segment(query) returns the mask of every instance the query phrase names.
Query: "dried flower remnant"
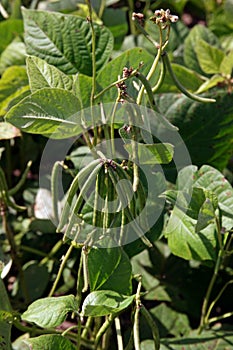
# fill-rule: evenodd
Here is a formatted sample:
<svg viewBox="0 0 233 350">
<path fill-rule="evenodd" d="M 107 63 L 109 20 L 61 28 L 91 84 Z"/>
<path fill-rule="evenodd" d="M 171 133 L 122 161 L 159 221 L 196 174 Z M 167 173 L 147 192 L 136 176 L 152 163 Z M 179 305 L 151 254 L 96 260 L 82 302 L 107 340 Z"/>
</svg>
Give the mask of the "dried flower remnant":
<svg viewBox="0 0 233 350">
<path fill-rule="evenodd" d="M 154 12 L 154 16 L 153 16 L 149 19 L 155 23 L 155 24 L 160 25 L 162 29 L 166 29 L 171 23 L 174 23 L 178 21 L 179 17 L 171 14 L 169 9 L 165 10 L 161 9 L 162 10 L 157 10 Z"/>
<path fill-rule="evenodd" d="M 123 69 L 123 73 L 122 74 L 123 78 L 127 78 L 130 77 L 131 73 L 132 75 L 133 69 L 131 66 L 130 68 L 124 67 Z"/>
<path fill-rule="evenodd" d="M 142 27 L 144 24 L 144 15 L 141 13 L 137 13 L 133 12 L 132 16 L 132 20 L 137 20 Z"/>
</svg>

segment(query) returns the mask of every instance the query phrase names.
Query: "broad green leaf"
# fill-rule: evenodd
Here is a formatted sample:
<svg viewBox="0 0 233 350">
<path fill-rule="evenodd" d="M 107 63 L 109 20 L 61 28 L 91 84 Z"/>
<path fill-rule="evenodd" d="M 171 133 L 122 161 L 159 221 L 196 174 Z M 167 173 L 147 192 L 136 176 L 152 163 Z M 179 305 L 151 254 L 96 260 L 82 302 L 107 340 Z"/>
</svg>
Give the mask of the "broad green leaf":
<svg viewBox="0 0 233 350">
<path fill-rule="evenodd" d="M 217 244 L 215 233 L 216 227 L 213 216 L 217 215 L 216 210 L 218 205 L 222 212 L 222 227 L 227 230 L 231 229 L 233 225 L 233 190 L 230 184 L 219 171 L 205 164 L 193 174 L 193 181 L 190 185 L 190 188 L 185 190 L 183 197 L 178 191 L 176 199 L 174 191 L 170 196 L 175 204 L 175 206 L 169 219 L 167 227 L 165 229 L 165 235 L 167 235 L 169 247 L 174 254 L 187 259 L 204 260 L 215 259 L 215 251 Z M 179 178 L 179 173 L 178 178 L 179 188 L 182 188 L 182 184 L 185 184 L 185 177 Z"/>
<path fill-rule="evenodd" d="M 226 350 L 230 349 L 233 345 L 233 333 L 226 331 L 213 331 L 205 331 L 200 334 L 196 331 L 193 332 L 188 336 L 181 338 L 169 339 L 165 339 L 161 340 L 161 350 L 185 350 L 201 350 L 207 349 L 216 350 Z M 151 350 L 153 349 L 151 341 L 146 341 L 142 343 L 142 350 Z"/>
<path fill-rule="evenodd" d="M 75 350 L 76 348 L 68 339 L 63 336 L 54 334 L 49 334 L 47 335 L 42 335 L 35 338 L 30 338 L 24 341 L 26 344 L 30 346 L 30 349 L 37 350 L 65 350 Z"/>
<path fill-rule="evenodd" d="M 222 74 L 228 78 L 230 78 L 232 74 L 233 64 L 233 48 L 223 59 L 220 66 L 220 70 L 221 74 Z"/>
<path fill-rule="evenodd" d="M 198 220 L 201 208 L 205 211 L 205 203 L 206 201 L 211 204 L 213 208 L 213 213 L 217 209 L 218 203 L 217 197 L 213 192 L 201 187 L 193 187 L 188 190 L 188 192 L 180 190 L 168 190 L 160 196 L 165 196 L 168 201 L 174 206 L 176 205 L 180 209 L 193 219 Z M 181 188 L 183 188 L 181 184 Z M 207 208 L 208 206 L 206 202 Z M 178 177 L 179 179 L 179 174 Z"/>
<path fill-rule="evenodd" d="M 191 260 L 191 259 L 199 261 L 208 260 L 215 260 L 216 256 L 216 251 L 217 243 L 215 235 L 215 225 L 210 225 L 201 232 L 197 233 L 195 230 L 196 220 L 187 215 L 180 209 L 176 206 L 173 210 L 167 225 L 165 229 L 165 235 L 168 240 L 168 244 L 173 254 L 187 260 Z"/>
<path fill-rule="evenodd" d="M 21 88 L 17 89 L 14 93 L 10 95 L 1 103 L 0 116 L 4 117 L 6 114 L 10 109 L 11 108 L 22 100 L 26 97 L 30 95 L 30 90 L 29 85 L 26 85 Z"/>
<path fill-rule="evenodd" d="M 204 202 L 206 198 L 205 199 L 205 194 L 202 188 L 192 188 L 191 193 L 190 194 L 184 191 L 170 190 L 166 191 L 162 196 L 166 196 L 167 201 L 171 203 L 174 206 L 176 206 L 193 219 L 197 220 L 200 209 Z"/>
<path fill-rule="evenodd" d="M 53 88 L 59 88 L 67 90 L 72 92 L 73 80 L 68 76 L 55 67 L 51 65 L 49 65 L 46 61 L 34 56 L 28 56 L 26 60 L 28 77 L 31 91 L 34 92 L 40 89 L 48 87 Z"/>
<path fill-rule="evenodd" d="M 218 11 L 214 11 L 209 19 L 208 24 L 209 29 L 217 36 L 222 39 L 225 37 L 226 40 L 227 36 L 232 42 L 232 36 L 233 24 L 232 17 L 229 19 L 228 13 L 225 11 L 220 11 L 222 10 Z M 229 46 L 228 47 L 232 46 L 233 43 L 228 42 Z M 225 44 L 224 47 L 226 48 Z"/>
<path fill-rule="evenodd" d="M 130 294 L 132 290 L 131 273 L 131 265 L 129 259 L 124 251 L 120 247 L 114 248 L 103 248 L 92 248 L 88 255 L 88 268 L 90 284 L 91 291 L 98 290 L 113 290 L 118 293 L 126 295 Z"/>
<path fill-rule="evenodd" d="M 233 189 L 231 185 L 223 175 L 222 173 L 210 166 L 205 165 L 200 168 L 198 173 L 198 177 L 195 182 L 195 186 L 199 186 L 204 188 L 209 191 L 213 192 L 217 198 L 219 206 L 223 214 L 222 221 L 222 226 L 228 230 L 233 227 Z"/>
<path fill-rule="evenodd" d="M 82 306 L 82 314 L 85 316 L 103 316 L 119 312 L 123 310 L 129 306 L 133 301 L 135 297 L 134 295 L 130 296 L 125 296 L 111 290 L 101 290 L 99 291 L 95 291 L 89 294 L 85 299 Z"/>
<path fill-rule="evenodd" d="M 28 333 L 24 333 L 24 334 L 18 337 L 12 342 L 12 346 L 13 350 L 27 350 L 29 349 L 27 343 L 26 345 L 25 340 L 28 340 L 29 339 L 29 335 Z"/>
<path fill-rule="evenodd" d="M 173 157 L 174 149 L 173 145 L 167 143 L 155 144 L 147 144 L 137 143 L 138 159 L 139 163 L 142 164 L 165 164 L 170 163 Z M 124 145 L 124 146 L 128 153 L 132 156 L 132 152 L 133 152 L 131 143 L 129 143 Z"/>
<path fill-rule="evenodd" d="M 171 102 L 168 108 L 169 100 L 172 100 L 173 95 L 168 94 L 158 98 L 158 103 L 162 113 L 164 113 L 168 120 L 179 129 L 179 133 L 189 151 L 193 164 L 200 165 L 207 163 L 221 170 L 226 166 L 232 154 L 233 136 L 233 110 L 232 95 L 223 90 L 214 90 L 208 93 L 208 97 L 212 97 L 216 98 L 216 103 L 209 103 L 207 104 L 196 102 L 183 96 L 182 97 L 175 95 L 177 97 L 174 103 Z"/>
<path fill-rule="evenodd" d="M 0 310 L 4 310 L 10 312 L 12 311 L 11 305 L 9 300 L 5 286 L 3 282 L 2 278 L 0 278 Z"/>
<path fill-rule="evenodd" d="M 78 112 L 80 108 L 80 101 L 70 92 L 62 89 L 52 88 L 44 88 L 25 98 L 16 105 L 7 113 L 6 118 L 7 121 L 26 132 L 34 133 L 57 139 L 61 139 L 77 135 L 82 131 L 81 124 L 81 116 Z"/>
<path fill-rule="evenodd" d="M 29 322 L 32 322 L 36 324 L 41 327 L 47 328 L 51 327 L 55 327 L 61 324 L 66 318 L 68 312 L 77 311 L 77 305 L 75 297 L 72 295 L 66 295 L 68 296 L 54 297 L 50 297 L 39 299 L 30 304 L 28 308 L 22 315 L 22 320 Z"/>
<path fill-rule="evenodd" d="M 214 75 L 209 79 L 202 84 L 195 93 L 198 94 L 200 94 L 216 86 L 220 83 L 224 82 L 225 80 L 226 79 L 222 76 L 218 74 Z"/>
<path fill-rule="evenodd" d="M 72 0 L 59 0 L 57 1 L 47 2 L 44 4 L 45 8 L 45 10 L 50 11 L 55 11 L 59 12 L 66 11 L 70 12 L 71 11 L 76 11 L 77 9 L 77 4 L 84 1 L 81 1 L 83 0 L 77 2 Z"/>
<path fill-rule="evenodd" d="M 74 88 L 74 93 L 80 100 L 82 107 L 83 108 L 90 107 L 91 100 L 92 84 L 92 77 L 82 74 L 76 74 L 78 75 L 74 76 L 74 85 L 73 90 Z"/>
<path fill-rule="evenodd" d="M 6 122 L 0 122 L 0 140 L 12 139 L 13 138 L 17 137 L 21 135 L 20 130 L 15 127 L 12 125 Z"/>
<path fill-rule="evenodd" d="M 161 338 L 166 337 L 172 335 L 176 337 L 181 336 L 187 334 L 190 330 L 189 321 L 187 315 L 173 310 L 164 303 L 161 303 L 160 305 L 149 310 L 150 312 L 153 316 L 154 317 L 159 329 Z"/>
<path fill-rule="evenodd" d="M 131 67 L 135 68 L 135 69 L 139 67 L 140 62 L 144 62 L 143 66 L 140 70 L 143 74 L 147 74 L 153 62 L 153 56 L 148 53 L 145 49 L 139 48 L 135 48 L 127 51 L 123 53 L 119 56 L 108 63 L 101 72 L 97 75 L 97 91 L 99 92 L 111 84 L 119 79 L 119 76 L 122 76 L 123 68 L 126 67 L 130 68 Z M 115 101 L 118 95 L 117 87 L 114 86 L 103 94 L 101 98 L 102 102 L 111 102 Z M 134 78 L 127 80 L 126 84 L 128 87 L 127 91 L 131 96 L 136 97 L 138 92 L 133 85 L 133 81 L 140 86 L 140 82 Z"/>
<path fill-rule="evenodd" d="M 200 209 L 197 221 L 195 228 L 195 230 L 197 233 L 204 229 L 206 227 L 212 222 L 214 221 L 215 217 L 215 209 L 213 204 L 210 199 L 207 198 Z"/>
<path fill-rule="evenodd" d="M 176 64 L 172 64 L 172 67 L 173 71 L 177 78 L 186 89 L 193 92 L 197 90 L 203 82 L 203 81 L 197 73 L 183 66 Z M 180 90 L 175 86 L 173 81 L 169 73 L 167 72 L 165 76 L 164 82 L 159 90 L 159 93 L 164 92 L 176 92 Z"/>
<path fill-rule="evenodd" d="M 1 21 L 0 24 L 0 31 L 1 35 L 0 48 L 0 54 L 19 34 L 23 33 L 23 22 L 22 20 L 12 19 L 7 19 L 9 20 Z"/>
<path fill-rule="evenodd" d="M 88 146 L 79 146 L 79 147 L 75 149 L 68 155 L 66 157 L 67 160 L 72 162 L 74 166 L 75 170 L 75 175 L 79 171 L 84 167 L 88 165 L 92 160 L 93 162 L 93 156 Z"/>
<path fill-rule="evenodd" d="M 8 68 L 7 68 L 3 74 L 0 80 L 0 115 L 3 116 L 6 112 L 13 100 L 24 92 L 28 91 L 29 93 L 28 80 L 26 70 L 24 67 L 18 66 L 12 66 Z"/>
<path fill-rule="evenodd" d="M 21 40 L 17 39 L 16 39 L 11 43 L 10 43 L 2 53 L 0 57 L 0 74 L 2 74 L 7 68 L 12 66 L 15 65 L 24 65 L 25 63 L 25 55 L 26 57 L 25 45 Z"/>
<path fill-rule="evenodd" d="M 231 185 L 220 171 L 208 165 L 204 165 L 197 171 L 197 167 L 189 166 L 183 169 L 179 172 L 177 180 L 178 188 L 183 188 L 185 192 L 191 195 L 196 194 L 196 191 L 203 191 L 204 196 L 204 200 L 209 199 L 215 210 L 219 206 L 222 211 L 224 215 L 232 216 L 233 212 L 233 190 Z M 184 175 L 192 172 L 192 181 L 189 182 L 188 187 L 187 184 L 187 182 Z M 200 201 L 201 207 L 204 202 Z M 185 185 L 187 186 L 184 188 Z"/>
<path fill-rule="evenodd" d="M 12 321 L 11 319 L 9 323 L 8 320 L 1 317 L 0 318 L 0 349 L 3 350 L 11 350 L 11 336 Z M 0 310 L 3 311 L 2 315 L 3 317 L 4 311 L 6 312 L 5 316 L 10 316 L 12 309 L 10 303 L 5 286 L 0 276 Z"/>
<path fill-rule="evenodd" d="M 200 66 L 204 73 L 211 74 L 221 73 L 220 72 L 220 66 L 223 60 L 224 56 L 225 56 L 223 51 L 209 44 L 205 41 L 201 39 L 197 43 L 195 49 L 198 61 Z"/>
<path fill-rule="evenodd" d="M 87 20 L 81 17 L 52 12 L 29 10 L 23 9 L 23 13 L 25 33 L 25 41 L 28 54 L 39 57 L 45 60 L 50 64 L 55 66 L 66 74 L 74 74 L 78 72 L 88 75 L 92 75 L 92 42 L 91 25 Z M 113 40 L 111 32 L 107 28 L 94 23 L 96 42 L 96 49 L 95 53 L 96 61 L 96 67 L 97 71 L 103 68 L 103 67 L 108 60 L 111 54 L 113 46 Z"/>
<path fill-rule="evenodd" d="M 219 43 L 217 37 L 206 27 L 202 25 L 195 25 L 191 30 L 184 43 L 184 61 L 187 67 L 199 73 L 203 73 L 202 69 L 201 68 L 197 59 L 196 48 L 200 40 L 203 40 L 211 45 L 218 47 L 219 47 Z"/>
</svg>

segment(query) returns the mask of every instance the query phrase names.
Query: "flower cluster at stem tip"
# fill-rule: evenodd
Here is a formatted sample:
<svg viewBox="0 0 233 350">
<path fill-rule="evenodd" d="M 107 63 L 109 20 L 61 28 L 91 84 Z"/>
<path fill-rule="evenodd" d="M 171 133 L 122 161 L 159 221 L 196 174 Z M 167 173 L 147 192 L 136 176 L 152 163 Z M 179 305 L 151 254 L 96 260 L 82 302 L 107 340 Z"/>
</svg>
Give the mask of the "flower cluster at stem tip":
<svg viewBox="0 0 233 350">
<path fill-rule="evenodd" d="M 169 9 L 165 10 L 161 9 L 162 10 L 157 10 L 154 12 L 154 16 L 153 16 L 149 19 L 155 23 L 155 24 L 160 25 L 162 29 L 166 29 L 167 26 L 171 24 L 169 23 L 174 23 L 178 21 L 179 17 L 171 14 Z"/>
</svg>

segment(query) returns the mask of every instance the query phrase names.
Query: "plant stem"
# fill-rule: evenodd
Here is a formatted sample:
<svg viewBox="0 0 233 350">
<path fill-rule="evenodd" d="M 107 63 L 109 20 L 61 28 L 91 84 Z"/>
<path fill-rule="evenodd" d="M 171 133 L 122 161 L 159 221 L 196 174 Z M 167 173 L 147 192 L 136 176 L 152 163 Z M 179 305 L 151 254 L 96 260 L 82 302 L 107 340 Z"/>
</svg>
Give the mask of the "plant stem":
<svg viewBox="0 0 233 350">
<path fill-rule="evenodd" d="M 227 313 L 226 313 L 220 316 L 214 317 L 209 319 L 208 322 L 209 324 L 212 323 L 216 322 L 223 319 L 228 318 L 233 316 L 233 312 L 229 312 Z"/>
<path fill-rule="evenodd" d="M 208 321 L 207 318 L 207 308 L 209 303 L 210 297 L 214 284 L 215 284 L 222 261 L 222 260 L 224 253 L 224 249 L 220 250 L 219 251 L 213 275 L 211 279 L 206 293 L 202 307 L 200 324 L 198 329 L 199 333 L 200 334 L 204 328 Z"/>
<path fill-rule="evenodd" d="M 211 312 L 213 308 L 224 292 L 229 285 L 233 283 L 233 280 L 231 280 L 227 282 L 220 291 L 217 296 L 210 305 L 208 310 L 206 314 L 206 321 L 207 319 L 209 324 L 209 317 Z M 221 317 L 220 315 L 219 317 Z"/>
<path fill-rule="evenodd" d="M 66 331 L 68 331 L 69 332 L 53 329 L 41 329 L 34 327 L 36 326 L 31 327 L 23 325 L 23 324 L 18 321 L 14 321 L 14 323 L 13 323 L 16 328 L 25 333 L 28 333 L 32 335 L 36 335 L 53 334 L 59 334 L 61 335 L 65 333 L 69 339 L 75 342 L 77 341 L 77 334 L 70 332 L 70 329 Z M 88 349 L 92 349 L 94 350 L 94 347 L 92 343 L 87 340 L 83 339 L 81 339 L 81 345 Z M 74 327 L 77 328 L 77 326 Z"/>
<path fill-rule="evenodd" d="M 5 145 L 4 143 L 5 149 L 5 155 L 6 159 L 5 164 L 6 177 L 7 179 L 8 187 L 11 187 L 12 183 L 12 156 L 10 144 L 10 140 L 5 140 Z"/>
<path fill-rule="evenodd" d="M 155 41 L 143 27 L 142 27 L 137 19 L 137 17 L 134 22 L 136 26 L 139 30 L 152 45 L 156 48 L 160 47 L 159 46 L 159 43 Z"/>
<path fill-rule="evenodd" d="M 158 51 L 153 63 L 146 77 L 146 80 L 149 81 L 153 75 L 158 65 L 159 60 L 161 56 L 162 50 L 162 30 L 160 26 L 159 25 L 160 38 L 160 42 L 158 47 Z M 141 104 L 145 88 L 145 85 L 143 85 L 140 90 L 137 99 L 137 104 Z"/>
<path fill-rule="evenodd" d="M 94 147 L 93 149 L 93 145 L 91 141 L 90 136 L 87 129 L 82 125 L 83 137 L 85 141 L 85 142 L 89 148 L 94 158 L 94 159 L 98 159 L 99 157 L 95 149 Z"/>
<path fill-rule="evenodd" d="M 124 77 L 119 79 L 112 83 L 102 90 L 96 95 L 95 96 L 94 98 L 95 100 L 102 96 L 103 94 L 113 87 L 116 87 L 116 85 L 127 80 L 132 77 L 136 74 L 138 70 L 137 69 L 133 71 L 129 77 Z"/>
<path fill-rule="evenodd" d="M 90 98 L 91 105 L 91 109 L 92 123 L 94 134 L 93 145 L 95 146 L 97 142 L 97 131 L 94 114 L 93 112 L 93 108 L 95 96 L 96 84 L 96 43 L 95 30 L 92 15 L 92 7 L 91 2 L 90 0 L 86 0 L 89 12 L 89 21 L 91 26 L 92 40 L 92 81 L 91 100 Z"/>
<path fill-rule="evenodd" d="M 130 33 L 134 35 L 135 37 L 136 33 L 134 23 L 132 19 L 132 15 L 134 10 L 134 1 L 132 0 L 128 0 L 129 12 L 128 10 L 129 17 Z"/>
<path fill-rule="evenodd" d="M 81 325 L 82 327 L 80 318 L 79 316 L 78 321 L 77 336 L 77 344 L 76 349 L 79 350 L 80 350 L 81 344 Z"/>
<path fill-rule="evenodd" d="M 23 245 L 20 245 L 20 249 L 23 251 L 29 252 L 35 255 L 37 255 L 43 257 L 47 257 L 47 253 L 41 251 L 37 249 Z"/>
<path fill-rule="evenodd" d="M 53 258 L 53 257 L 58 251 L 64 243 L 63 244 L 63 240 L 59 240 L 54 246 L 51 250 L 45 257 L 45 258 L 40 261 L 40 265 L 46 264 L 47 262 Z"/>
</svg>

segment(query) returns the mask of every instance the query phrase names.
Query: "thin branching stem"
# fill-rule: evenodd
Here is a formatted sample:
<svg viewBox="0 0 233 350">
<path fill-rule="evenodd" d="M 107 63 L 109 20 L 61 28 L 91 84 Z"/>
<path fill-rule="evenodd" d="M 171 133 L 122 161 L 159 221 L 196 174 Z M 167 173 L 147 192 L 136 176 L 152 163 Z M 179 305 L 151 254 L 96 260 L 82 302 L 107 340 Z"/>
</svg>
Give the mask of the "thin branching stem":
<svg viewBox="0 0 233 350">
<path fill-rule="evenodd" d="M 207 316 L 211 313 L 209 312 L 208 311 L 208 307 L 211 294 L 218 275 L 219 270 L 221 266 L 225 253 L 225 251 L 224 246 L 221 250 L 220 248 L 219 250 L 213 274 L 209 284 L 207 290 L 203 303 L 201 313 L 201 318 L 199 328 L 199 332 L 200 334 L 208 323 L 208 319 Z"/>
<path fill-rule="evenodd" d="M 233 284 L 233 280 L 231 280 L 227 282 L 220 291 L 216 297 L 210 305 L 208 310 L 206 314 L 206 321 L 207 319 L 209 324 L 209 317 L 213 308 L 216 304 L 222 295 L 228 287 L 229 285 Z"/>
<path fill-rule="evenodd" d="M 92 123 L 94 134 L 93 143 L 94 147 L 96 145 L 98 136 L 97 135 L 97 129 L 94 116 L 93 109 L 95 96 L 96 86 L 96 40 L 95 31 L 92 14 L 92 7 L 91 2 L 90 0 L 86 0 L 89 12 L 89 20 L 91 28 L 92 38 L 92 80 L 91 101 L 91 109 Z"/>
<path fill-rule="evenodd" d="M 159 29 L 160 41 L 158 47 L 157 45 L 158 50 L 157 54 L 151 67 L 149 72 L 148 73 L 146 77 L 146 80 L 149 81 L 153 75 L 158 65 L 162 52 L 162 30 L 160 26 L 159 25 Z M 144 83 L 140 90 L 137 99 L 137 104 L 141 104 L 145 88 L 145 87 Z"/>
</svg>

